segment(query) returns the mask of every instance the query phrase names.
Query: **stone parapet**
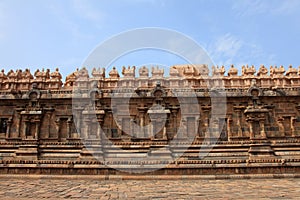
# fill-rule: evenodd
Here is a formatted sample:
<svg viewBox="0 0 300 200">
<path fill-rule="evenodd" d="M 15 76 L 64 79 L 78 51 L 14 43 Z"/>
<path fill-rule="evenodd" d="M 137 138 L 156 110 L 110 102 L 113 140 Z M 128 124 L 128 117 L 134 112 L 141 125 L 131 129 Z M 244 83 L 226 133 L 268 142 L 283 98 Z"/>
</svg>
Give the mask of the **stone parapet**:
<svg viewBox="0 0 300 200">
<path fill-rule="evenodd" d="M 57 68 L 53 73 L 48 69 L 38 70 L 32 75 L 29 69 L 23 70 L 11 70 L 6 74 L 3 69 L 0 73 L 0 91 L 12 91 L 14 92 L 30 90 L 33 86 L 42 90 L 66 90 L 73 89 L 73 87 L 80 88 L 99 87 L 97 88 L 107 89 L 119 87 L 147 88 L 154 87 L 157 81 L 160 81 L 162 86 L 173 88 L 189 87 L 198 88 L 247 88 L 254 84 L 263 88 L 291 88 L 300 87 L 300 68 L 297 69 L 289 66 L 287 70 L 282 66 L 272 66 L 268 69 L 262 64 L 257 71 L 255 66 L 242 66 L 240 72 L 232 64 L 226 76 L 225 66 L 213 66 L 209 67 L 205 65 L 176 65 L 170 66 L 169 74 L 165 74 L 165 71 L 156 66 L 151 68 L 151 73 L 149 73 L 149 69 L 145 66 L 140 67 L 137 74 L 135 66 L 123 67 L 121 74 L 114 66 L 106 77 L 105 68 L 99 69 L 94 68 L 89 75 L 87 68 L 78 69 L 74 72 L 66 76 L 65 82 L 62 81 L 62 76 Z"/>
</svg>

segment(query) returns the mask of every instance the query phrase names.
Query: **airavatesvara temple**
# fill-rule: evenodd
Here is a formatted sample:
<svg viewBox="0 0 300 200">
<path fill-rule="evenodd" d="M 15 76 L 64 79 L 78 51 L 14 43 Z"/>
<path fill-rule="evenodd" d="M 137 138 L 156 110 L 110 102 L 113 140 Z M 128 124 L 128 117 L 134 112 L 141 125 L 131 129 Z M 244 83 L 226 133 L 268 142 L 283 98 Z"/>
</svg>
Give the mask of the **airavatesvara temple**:
<svg viewBox="0 0 300 200">
<path fill-rule="evenodd" d="M 225 175 L 270 174 L 279 176 L 284 174 L 297 175 L 300 171 L 300 68 L 277 66 L 266 67 L 242 66 L 240 73 L 233 65 L 225 72 L 225 67 L 209 67 L 205 65 L 174 65 L 167 72 L 158 67 L 123 67 L 122 72 L 114 68 L 108 70 L 95 68 L 89 72 L 85 67 L 66 76 L 65 83 L 58 69 L 53 71 L 41 69 L 32 74 L 29 69 L 4 71 L 0 71 L 0 174 L 60 174 L 125 175 L 142 172 L 149 175 Z"/>
</svg>

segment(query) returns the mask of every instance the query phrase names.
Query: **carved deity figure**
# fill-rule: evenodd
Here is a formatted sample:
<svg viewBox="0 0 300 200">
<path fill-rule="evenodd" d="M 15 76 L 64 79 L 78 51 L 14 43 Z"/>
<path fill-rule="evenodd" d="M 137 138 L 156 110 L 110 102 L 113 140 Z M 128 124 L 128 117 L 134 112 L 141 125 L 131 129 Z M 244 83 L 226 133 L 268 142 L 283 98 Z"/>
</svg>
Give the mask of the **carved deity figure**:
<svg viewBox="0 0 300 200">
<path fill-rule="evenodd" d="M 109 73 L 109 77 L 112 78 L 119 78 L 120 77 L 118 72 L 114 66 L 111 71 Z"/>
<path fill-rule="evenodd" d="M 212 71 L 213 75 L 220 76 L 224 76 L 225 71 L 225 67 L 222 65 L 220 69 L 219 66 L 215 67 L 216 66 L 212 66 Z"/>
<path fill-rule="evenodd" d="M 242 69 L 242 74 L 243 76 L 247 75 L 246 71 L 247 73 L 246 68 L 243 64 Z M 247 67 L 248 67 L 248 66 L 247 65 Z"/>
<path fill-rule="evenodd" d="M 3 68 L 0 73 L 0 82 L 2 82 L 7 79 L 7 76 L 6 76 Z"/>
<path fill-rule="evenodd" d="M 146 66 L 142 66 L 139 70 L 139 76 L 142 77 L 148 77 L 149 75 L 149 71 L 147 67 Z"/>
<path fill-rule="evenodd" d="M 200 74 L 202 76 L 207 76 L 209 73 L 209 69 L 207 64 L 202 64 L 204 65 L 197 65 L 197 67 L 198 73 L 195 75 L 199 75 Z"/>
<path fill-rule="evenodd" d="M 298 75 L 297 74 L 297 69 L 293 68 L 292 65 L 289 65 L 289 69 L 287 70 L 286 75 L 290 77 Z"/>
<path fill-rule="evenodd" d="M 84 67 L 78 71 L 78 78 L 88 78 L 89 77 L 88 70 Z"/>
<path fill-rule="evenodd" d="M 130 67 L 129 65 L 127 69 L 125 68 L 127 67 L 123 66 L 122 71 L 123 76 L 126 77 L 134 77 L 135 75 L 135 66 Z"/>
<path fill-rule="evenodd" d="M 184 69 L 184 74 L 186 77 L 191 76 L 193 76 L 195 71 L 193 66 L 191 66 L 187 65 Z"/>
<path fill-rule="evenodd" d="M 46 70 L 45 72 L 43 68 L 42 73 L 44 82 L 45 81 L 50 79 L 50 69 L 46 69 Z"/>
<path fill-rule="evenodd" d="M 58 68 L 56 68 L 56 70 L 50 74 L 52 80 L 56 81 L 60 81 L 62 77 L 62 75 L 60 73 Z"/>
<path fill-rule="evenodd" d="M 281 65 L 278 70 L 278 72 L 282 73 L 282 75 L 285 71 L 284 67 Z"/>
<path fill-rule="evenodd" d="M 156 67 L 152 67 L 152 77 L 163 77 L 164 71 L 164 69 L 159 69 L 159 68 L 157 65 Z"/>
<path fill-rule="evenodd" d="M 14 71 L 12 70 L 11 70 L 7 73 L 7 77 L 10 79 L 14 80 L 16 77 L 16 75 Z"/>
<path fill-rule="evenodd" d="M 65 85 L 68 86 L 73 86 L 73 84 L 77 78 L 78 76 L 78 71 L 79 71 L 77 67 L 76 71 L 68 75 L 65 80 Z"/>
<path fill-rule="evenodd" d="M 253 64 L 250 68 L 247 64 L 245 68 L 244 64 L 242 67 L 242 75 L 245 76 L 253 76 L 254 75 L 256 71 L 254 66 Z"/>
<path fill-rule="evenodd" d="M 268 72 L 267 68 L 263 65 L 261 65 L 257 74 L 259 76 L 266 76 Z"/>
<path fill-rule="evenodd" d="M 76 78 L 76 82 L 81 82 L 77 84 L 80 84 L 78 85 L 86 84 L 89 79 L 89 75 L 88 70 L 84 67 L 82 67 L 78 72 L 78 74 Z"/>
<path fill-rule="evenodd" d="M 276 77 L 281 76 L 285 73 L 285 70 L 283 66 L 281 65 L 278 69 L 276 65 L 275 68 L 272 68 L 272 65 L 270 68 L 270 75 L 273 76 L 278 76 Z M 272 73 L 271 71 L 272 69 Z"/>
<path fill-rule="evenodd" d="M 24 81 L 28 81 L 32 79 L 33 79 L 33 77 L 29 69 L 25 69 L 25 71 L 21 73 L 21 79 Z"/>
<path fill-rule="evenodd" d="M 37 81 L 41 81 L 43 80 L 42 76 L 43 77 L 42 71 L 41 73 L 39 69 L 37 69 L 34 74 L 35 77 Z"/>
<path fill-rule="evenodd" d="M 98 78 L 105 78 L 105 68 L 100 68 L 96 69 L 95 66 L 92 71 L 92 73 L 93 77 Z"/>
<path fill-rule="evenodd" d="M 178 77 L 179 76 L 179 72 L 176 68 L 176 66 L 172 66 L 170 69 L 170 73 L 169 71 L 170 75 L 170 77 Z M 299 69 L 300 71 L 300 66 Z"/>
<path fill-rule="evenodd" d="M 16 75 L 16 79 L 18 80 L 22 80 L 22 75 L 23 73 L 21 69 L 17 69 L 15 73 Z"/>
<path fill-rule="evenodd" d="M 50 71 L 48 68 L 45 72 L 44 67 L 41 72 L 38 68 L 36 71 L 34 74 L 34 75 L 36 78 L 36 80 L 45 82 L 45 81 L 50 79 Z"/>
<path fill-rule="evenodd" d="M 270 66 L 270 76 L 273 77 L 274 76 L 274 72 L 276 70 L 272 67 L 274 66 Z M 277 69 L 277 66 L 276 67 Z"/>
<path fill-rule="evenodd" d="M 231 65 L 231 67 L 228 72 L 228 75 L 231 76 L 237 76 L 238 72 L 238 70 L 233 66 L 235 65 Z"/>
</svg>

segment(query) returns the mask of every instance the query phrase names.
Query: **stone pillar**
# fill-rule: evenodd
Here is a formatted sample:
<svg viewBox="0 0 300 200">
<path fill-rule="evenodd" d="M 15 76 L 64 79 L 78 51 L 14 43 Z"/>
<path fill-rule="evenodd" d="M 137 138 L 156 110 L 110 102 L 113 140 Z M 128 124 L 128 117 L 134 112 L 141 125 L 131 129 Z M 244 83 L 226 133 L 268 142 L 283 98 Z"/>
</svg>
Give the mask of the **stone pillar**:
<svg viewBox="0 0 300 200">
<path fill-rule="evenodd" d="M 227 119 L 227 129 L 228 141 L 231 141 L 232 134 L 231 129 L 232 120 L 229 116 Z"/>
<path fill-rule="evenodd" d="M 88 139 L 88 135 L 90 127 L 90 119 L 87 118 L 87 116 L 85 116 L 84 121 L 84 127 L 82 133 L 82 139 Z"/>
<path fill-rule="evenodd" d="M 4 137 L 9 138 L 10 136 L 10 131 L 12 122 L 12 118 L 9 118 L 7 121 L 7 125 L 6 136 Z"/>
<path fill-rule="evenodd" d="M 16 114 L 15 112 L 13 119 L 15 120 L 13 121 L 17 121 L 11 126 L 15 126 L 14 127 L 16 131 L 16 133 L 10 132 L 9 136 L 10 138 L 13 137 L 21 138 L 21 133 L 22 135 L 21 131 L 22 133 L 21 128 L 22 124 L 21 123 L 23 119 L 23 115 L 22 117 L 21 112 L 23 110 L 19 109 L 16 109 Z"/>
<path fill-rule="evenodd" d="M 251 119 L 248 120 L 249 125 L 249 129 L 250 135 L 249 134 L 250 139 L 254 139 L 254 135 L 255 137 L 253 130 L 253 120 Z"/>
<path fill-rule="evenodd" d="M 153 138 L 153 122 L 152 120 L 149 124 L 148 129 L 148 135 L 149 133 L 148 137 Z"/>
<path fill-rule="evenodd" d="M 291 133 L 292 137 L 295 137 L 296 136 L 295 132 L 296 134 L 295 129 L 295 125 L 296 117 L 293 117 L 292 115 L 291 119 L 291 123 L 290 121 L 291 125 Z"/>
<path fill-rule="evenodd" d="M 135 121 L 134 119 L 130 119 L 130 133 L 129 134 L 133 137 L 137 137 L 138 133 L 135 132 L 138 131 L 134 129 Z"/>
<path fill-rule="evenodd" d="M 284 119 L 281 117 L 277 119 L 277 123 L 279 128 L 279 135 L 282 136 L 280 135 L 285 136 L 284 126 L 283 123 Z"/>
<path fill-rule="evenodd" d="M 40 120 L 38 119 L 34 119 L 35 129 L 35 131 L 33 135 L 34 135 L 34 139 L 39 139 L 39 132 Z"/>
<path fill-rule="evenodd" d="M 97 115 L 97 123 L 98 121 L 97 128 L 97 136 L 96 134 L 97 139 L 100 139 L 101 141 L 102 137 L 101 136 L 103 124 L 104 122 L 105 111 L 103 110 L 102 110 L 98 112 Z"/>
<path fill-rule="evenodd" d="M 181 125 L 182 123 L 182 128 L 183 132 L 181 133 L 184 135 L 181 135 L 181 139 L 182 138 L 186 139 L 187 137 L 187 118 L 186 117 L 182 117 L 182 121 Z"/>
<path fill-rule="evenodd" d="M 237 114 L 237 120 L 236 124 L 238 128 L 238 137 L 242 137 L 243 136 L 241 124 L 241 113 L 244 108 L 244 106 L 234 106 L 234 110 Z"/>
<path fill-rule="evenodd" d="M 195 135 L 194 134 L 195 138 L 194 139 L 198 137 L 199 137 L 198 130 L 199 129 L 198 124 L 199 126 L 199 120 L 200 118 L 195 117 L 194 123 L 194 127 Z"/>
<path fill-rule="evenodd" d="M 152 119 L 151 124 L 151 138 L 154 138 L 152 139 L 156 138 L 156 128 L 157 124 L 156 119 Z"/>
<path fill-rule="evenodd" d="M 210 138 L 211 136 L 209 128 L 209 122 L 210 124 L 209 118 L 209 114 L 211 107 L 212 106 L 203 106 L 202 109 L 204 113 L 204 119 L 205 117 L 204 121 L 205 137 L 206 138 Z"/>
<path fill-rule="evenodd" d="M 78 133 L 78 135 L 81 135 L 81 125 L 82 117 L 83 107 L 78 106 L 74 108 L 76 116 L 76 120 L 75 120 L 76 122 L 75 127 L 76 125 L 76 129 Z"/>
<path fill-rule="evenodd" d="M 163 128 L 163 139 L 166 140 L 167 140 L 166 127 L 165 125 Z"/>
<path fill-rule="evenodd" d="M 101 128 L 99 120 L 98 123 L 96 127 L 97 127 L 96 138 L 96 139 L 100 139 L 101 141 Z"/>
<path fill-rule="evenodd" d="M 175 135 L 177 132 L 177 113 L 178 113 L 177 109 L 173 108 L 175 109 L 172 109 L 172 114 L 173 120 L 172 125 L 173 123 L 173 131 L 174 131 L 173 135 Z"/>
<path fill-rule="evenodd" d="M 219 138 L 220 135 L 218 134 L 220 133 L 219 126 L 219 120 L 218 118 L 214 118 L 213 120 L 212 118 L 210 125 L 209 124 L 210 136 L 212 138 Z"/>
<path fill-rule="evenodd" d="M 140 114 L 139 117 L 140 115 L 139 121 L 140 119 L 139 127 L 140 125 L 139 133 L 140 131 L 140 136 L 143 137 L 147 137 L 145 131 L 146 133 L 145 129 L 144 124 L 145 126 L 145 113 L 147 109 L 147 107 L 143 105 L 137 108 Z"/>
<path fill-rule="evenodd" d="M 90 119 L 91 119 L 89 128 L 88 137 L 90 139 L 96 139 L 98 138 L 97 133 L 98 135 L 98 121 L 96 119 L 95 120 L 91 114 Z"/>
<path fill-rule="evenodd" d="M 264 119 L 260 119 L 259 121 L 260 129 L 260 135 L 264 140 L 266 137 L 265 128 L 264 123 Z"/>
<path fill-rule="evenodd" d="M 241 137 L 242 135 L 241 123 L 240 120 L 241 112 L 239 109 L 237 112 L 237 120 L 238 132 L 238 136 Z"/>
<path fill-rule="evenodd" d="M 55 121 L 56 128 L 57 134 L 57 139 L 59 139 L 60 135 L 59 137 L 60 129 L 60 119 L 58 116 Z"/>
<path fill-rule="evenodd" d="M 119 127 L 122 127 L 120 128 L 118 128 L 118 137 L 121 137 L 122 135 L 123 121 L 120 117 L 119 119 L 118 117 L 117 122 L 119 125 Z M 111 118 L 111 120 L 113 120 L 113 116 L 111 112 L 110 114 Z M 113 137 L 112 132 L 110 133 L 111 135 L 111 137 Z"/>
<path fill-rule="evenodd" d="M 201 121 L 202 123 L 200 116 L 197 121 L 198 122 L 198 126 L 197 129 L 198 127 L 197 133 L 197 137 L 200 138 L 202 136 L 201 131 L 202 131 L 201 126 Z"/>
<path fill-rule="evenodd" d="M 72 138 L 71 131 L 72 122 L 72 118 L 70 116 L 67 121 L 67 134 L 69 138 Z"/>
<path fill-rule="evenodd" d="M 144 112 L 141 112 L 140 115 L 140 122 L 139 126 L 140 124 L 140 128 L 141 136 L 144 137 L 145 137 L 144 124 Z"/>
<path fill-rule="evenodd" d="M 46 116 L 47 120 L 44 120 L 48 123 L 47 128 L 47 132 L 45 137 L 48 138 L 50 137 L 50 128 L 51 124 L 50 126 L 51 120 L 50 122 L 51 118 L 51 115 L 52 113 L 48 111 L 45 113 L 45 118 Z"/>
<path fill-rule="evenodd" d="M 26 139 L 26 134 L 28 123 L 29 123 L 28 116 L 23 115 L 22 118 L 22 120 L 20 120 L 20 127 L 21 125 L 20 132 L 20 136 L 22 139 Z M 23 129 L 21 128 L 23 127 Z M 22 125 L 23 123 L 23 126 Z"/>
<path fill-rule="evenodd" d="M 210 138 L 209 123 L 209 119 L 206 113 L 205 117 L 206 115 L 204 122 L 204 134 L 205 138 Z"/>
</svg>

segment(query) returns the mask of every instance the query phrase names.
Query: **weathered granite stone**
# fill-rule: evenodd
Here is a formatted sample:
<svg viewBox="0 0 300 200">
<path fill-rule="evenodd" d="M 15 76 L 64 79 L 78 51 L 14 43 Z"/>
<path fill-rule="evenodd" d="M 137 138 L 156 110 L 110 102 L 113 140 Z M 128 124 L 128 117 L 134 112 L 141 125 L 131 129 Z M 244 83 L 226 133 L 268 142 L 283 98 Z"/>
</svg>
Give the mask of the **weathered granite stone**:
<svg viewBox="0 0 300 200">
<path fill-rule="evenodd" d="M 53 73 L 48 70 L 38 70 L 32 75 L 29 69 L 23 70 L 10 70 L 6 75 L 3 69 L 0 74 L 0 173 L 9 172 L 23 172 L 20 167 L 31 169 L 34 173 L 45 171 L 55 173 L 56 168 L 59 173 L 66 169 L 78 169 L 77 173 L 107 173 L 105 163 L 110 163 L 117 168 L 133 168 L 141 165 L 154 169 L 158 164 L 165 163 L 165 172 L 157 171 L 159 173 L 191 174 L 200 172 L 204 174 L 213 173 L 256 173 L 277 171 L 283 166 L 285 171 L 299 172 L 300 150 L 300 71 L 290 66 L 287 71 L 282 67 L 271 66 L 269 71 L 263 64 L 257 71 L 254 66 L 242 66 L 241 76 L 233 64 L 225 76 L 225 66 L 212 67 L 212 75 L 209 74 L 209 67 L 205 65 L 177 65 L 170 67 L 169 76 L 161 69 L 152 66 L 150 74 L 148 68 L 144 66 L 138 69 L 138 77 L 135 73 L 136 67 L 123 67 L 121 75 L 115 67 L 105 77 L 105 69 L 93 69 L 90 75 L 86 68 L 79 69 L 67 76 L 65 82 L 61 82 L 62 76 L 57 68 Z M 95 171 L 88 171 L 88 166 L 95 166 Z M 103 167 L 97 171 L 98 166 Z"/>
</svg>

